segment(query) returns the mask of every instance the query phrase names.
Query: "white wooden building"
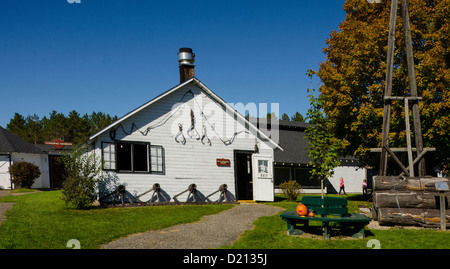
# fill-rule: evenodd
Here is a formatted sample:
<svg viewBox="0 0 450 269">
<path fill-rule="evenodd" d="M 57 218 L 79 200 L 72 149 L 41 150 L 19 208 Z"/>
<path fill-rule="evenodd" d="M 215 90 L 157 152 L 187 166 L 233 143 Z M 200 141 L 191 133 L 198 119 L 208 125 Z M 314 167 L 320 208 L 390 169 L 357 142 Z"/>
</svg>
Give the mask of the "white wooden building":
<svg viewBox="0 0 450 269">
<path fill-rule="evenodd" d="M 154 183 L 160 184 L 161 188 L 170 198 L 186 190 L 190 184 L 196 184 L 197 190 L 206 196 L 218 190 L 220 185 L 226 184 L 230 193 L 238 200 L 274 201 L 273 168 L 274 148 L 282 149 L 277 144 L 195 77 L 194 72 L 194 56 L 191 49 L 183 48 L 179 51 L 180 84 L 132 111 L 89 138 L 96 156 L 101 156 L 104 165 L 103 173 L 106 177 L 104 188 L 110 188 L 122 184 L 131 195 L 137 196 L 151 189 Z M 188 192 L 178 197 L 180 201 L 187 198 Z M 217 200 L 219 193 L 217 193 L 211 200 Z"/>
<path fill-rule="evenodd" d="M 31 188 L 60 188 L 64 179 L 64 165 L 58 160 L 65 148 L 57 149 L 50 145 L 39 145 L 32 144 L 5 129 L 0 126 L 0 189 L 13 189 L 16 187 L 11 181 L 11 176 L 9 173 L 9 167 L 13 164 L 19 162 L 27 162 L 32 163 L 38 166 L 41 174 L 34 182 Z"/>
<path fill-rule="evenodd" d="M 11 181 L 11 177 L 8 169 L 13 163 L 22 162 L 29 162 L 38 166 L 40 170 L 41 174 L 35 181 L 32 187 L 35 188 L 50 188 L 50 182 L 48 158 L 48 154 L 44 153 L 39 147 L 26 141 L 1 127 L 0 128 L 0 189 L 13 189 L 14 185 Z"/>
</svg>

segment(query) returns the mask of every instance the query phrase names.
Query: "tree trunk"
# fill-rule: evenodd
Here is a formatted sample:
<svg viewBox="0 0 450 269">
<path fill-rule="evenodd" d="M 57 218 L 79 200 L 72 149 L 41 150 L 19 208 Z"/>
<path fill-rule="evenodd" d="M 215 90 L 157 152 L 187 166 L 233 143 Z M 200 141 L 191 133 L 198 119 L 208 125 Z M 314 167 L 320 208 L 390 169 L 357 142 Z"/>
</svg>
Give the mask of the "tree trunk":
<svg viewBox="0 0 450 269">
<path fill-rule="evenodd" d="M 377 214 L 378 220 L 380 225 L 392 226 L 397 225 L 413 226 L 432 227 L 440 227 L 440 209 L 425 209 L 427 210 L 416 208 L 401 208 L 400 210 L 397 208 L 377 208 Z M 450 228 L 450 213 L 447 209 L 446 216 L 446 226 Z"/>
<path fill-rule="evenodd" d="M 400 177 L 396 176 L 376 176 L 374 177 L 373 178 L 373 191 L 379 191 L 392 190 L 395 188 L 397 191 L 406 190 L 406 180 Z"/>
<path fill-rule="evenodd" d="M 406 177 L 408 178 L 389 176 L 377 176 L 373 178 L 373 218 L 378 221 L 380 225 L 386 225 L 390 226 L 397 225 L 431 227 L 440 227 L 440 192 L 435 190 L 435 183 L 445 181 L 450 183 L 448 178 L 426 177 Z M 450 226 L 450 210 L 448 210 L 448 202 L 450 199 L 450 192 L 445 192 L 445 198 L 446 218 L 447 222 L 446 226 Z"/>
<path fill-rule="evenodd" d="M 415 191 L 419 190 L 430 191 L 435 191 L 435 183 L 449 180 L 446 178 L 431 177 L 427 177 L 417 178 L 419 177 L 411 178 L 405 178 L 390 176 L 374 176 L 373 179 L 373 191 L 382 191 L 391 190 L 402 191 L 410 190 Z"/>
<path fill-rule="evenodd" d="M 406 192 L 380 192 L 374 193 L 373 198 L 373 203 L 375 208 L 421 208 L 438 209 L 440 204 L 439 199 L 440 195 L 439 192 L 420 192 L 422 191 L 414 192 Z M 446 193 L 446 201 L 450 200 L 450 193 Z M 448 201 L 447 206 L 448 208 Z"/>
<path fill-rule="evenodd" d="M 436 190 L 435 187 L 435 183 L 437 182 L 448 181 L 448 179 L 446 178 L 431 177 L 427 178 L 406 178 L 407 182 L 406 187 L 409 190 L 419 190 L 428 191 L 432 192 Z"/>
<path fill-rule="evenodd" d="M 415 193 L 402 193 L 396 192 L 398 193 L 376 192 L 373 197 L 373 201 L 375 208 L 399 208 L 397 207 L 404 208 L 420 208 L 422 204 L 423 200 L 420 196 Z"/>
</svg>

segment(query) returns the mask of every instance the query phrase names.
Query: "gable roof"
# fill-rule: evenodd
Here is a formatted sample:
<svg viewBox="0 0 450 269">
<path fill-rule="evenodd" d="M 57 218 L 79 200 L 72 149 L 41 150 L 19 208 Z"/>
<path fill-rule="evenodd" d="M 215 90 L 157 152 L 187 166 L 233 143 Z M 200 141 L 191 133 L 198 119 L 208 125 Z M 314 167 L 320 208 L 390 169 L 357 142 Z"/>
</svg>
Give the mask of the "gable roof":
<svg viewBox="0 0 450 269">
<path fill-rule="evenodd" d="M 276 150 L 274 153 L 274 163 L 299 164 L 310 164 L 308 163 L 314 159 L 308 155 L 309 140 L 305 132 L 307 128 L 316 126 L 314 124 L 303 122 L 288 121 L 284 120 L 280 120 L 275 124 L 279 124 L 279 136 L 280 146 L 287 150 L 281 151 Z M 360 164 L 358 159 L 353 156 L 340 156 L 339 159 L 341 163 L 340 166 L 359 166 Z"/>
<path fill-rule="evenodd" d="M 9 153 L 15 152 L 22 153 L 34 153 L 38 154 L 43 153 L 41 149 L 40 149 L 35 145 L 28 142 L 16 135 L 8 131 L 0 126 L 0 152 Z"/>
<path fill-rule="evenodd" d="M 306 136 L 306 133 L 302 130 L 284 129 L 280 128 L 279 132 L 279 136 L 280 146 L 288 150 L 282 151 L 274 151 L 274 162 L 288 163 L 292 163 L 309 164 L 309 162 L 313 160 L 308 154 L 309 141 Z"/>
<path fill-rule="evenodd" d="M 172 93 L 184 86 L 190 83 L 193 83 L 198 86 L 217 102 L 224 106 L 229 111 L 234 111 L 234 114 L 243 122 L 248 123 L 249 129 L 251 129 L 258 134 L 258 137 L 263 141 L 267 142 L 273 146 L 273 148 L 277 148 L 283 150 L 282 148 L 254 125 L 222 99 L 207 87 L 200 81 L 194 77 L 178 85 L 159 95 L 153 99 L 130 112 L 111 124 L 90 137 L 89 140 L 92 141 L 97 137 L 103 133 L 109 130 L 113 127 L 120 124 L 127 119 L 153 104 L 159 100 Z"/>
</svg>

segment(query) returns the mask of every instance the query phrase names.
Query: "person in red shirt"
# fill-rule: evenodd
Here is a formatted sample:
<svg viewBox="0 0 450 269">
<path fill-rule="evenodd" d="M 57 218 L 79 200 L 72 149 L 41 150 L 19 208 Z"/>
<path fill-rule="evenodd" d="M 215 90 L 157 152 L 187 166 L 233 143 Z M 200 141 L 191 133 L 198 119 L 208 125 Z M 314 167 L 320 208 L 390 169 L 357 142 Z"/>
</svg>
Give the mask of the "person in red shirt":
<svg viewBox="0 0 450 269">
<path fill-rule="evenodd" d="M 362 189 L 363 195 L 367 195 L 367 180 L 365 179 L 363 180 Z"/>
<path fill-rule="evenodd" d="M 338 194 L 339 196 L 343 190 L 345 196 L 347 196 L 346 192 L 345 191 L 345 187 L 343 177 L 341 177 L 340 180 L 340 190 Z"/>
</svg>

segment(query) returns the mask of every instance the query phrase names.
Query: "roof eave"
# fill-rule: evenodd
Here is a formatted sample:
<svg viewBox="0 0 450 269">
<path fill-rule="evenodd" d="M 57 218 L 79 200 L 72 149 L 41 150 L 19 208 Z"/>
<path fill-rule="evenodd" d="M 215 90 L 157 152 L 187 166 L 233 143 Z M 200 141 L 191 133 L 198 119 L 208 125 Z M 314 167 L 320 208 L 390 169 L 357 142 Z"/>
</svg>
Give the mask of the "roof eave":
<svg viewBox="0 0 450 269">
<path fill-rule="evenodd" d="M 182 87 L 192 82 L 193 82 L 207 92 L 217 101 L 227 107 L 230 111 L 234 111 L 234 114 L 242 120 L 248 122 L 250 127 L 258 134 L 263 138 L 262 141 L 267 142 L 273 146 L 283 151 L 281 147 L 270 138 L 262 132 L 253 124 L 244 117 L 233 108 L 227 103 L 212 91 L 199 80 L 194 77 L 170 89 L 164 93 L 158 96 L 125 115 L 113 123 L 109 125 L 93 135 L 89 137 L 89 142 L 92 143 L 99 136 L 113 127 L 119 124 L 125 120 L 159 100 Z"/>
<path fill-rule="evenodd" d="M 202 88 L 209 93 L 214 98 L 219 102 L 223 104 L 228 109 L 235 112 L 233 113 L 242 120 L 243 120 L 249 124 L 249 129 L 250 127 L 256 132 L 264 139 L 259 138 L 263 141 L 266 142 L 266 141 L 273 145 L 275 150 L 275 148 L 277 148 L 283 151 L 285 151 L 279 145 L 261 131 L 252 123 L 248 120 L 232 107 L 222 99 L 213 92 L 199 80 L 195 78 L 195 79 L 194 83 L 201 87 Z"/>
<path fill-rule="evenodd" d="M 128 113 L 123 116 L 119 119 L 101 130 L 89 137 L 89 143 L 93 142 L 96 138 L 113 127 L 117 125 L 144 109 L 158 100 L 161 99 L 169 94 L 174 91 L 192 82 L 195 78 L 192 78 L 178 85 L 159 95 L 151 100 Z"/>
</svg>

